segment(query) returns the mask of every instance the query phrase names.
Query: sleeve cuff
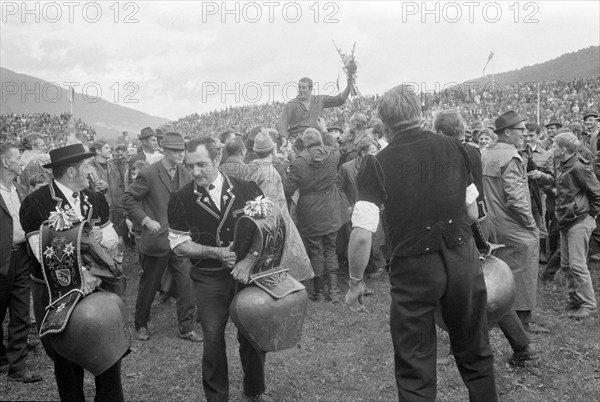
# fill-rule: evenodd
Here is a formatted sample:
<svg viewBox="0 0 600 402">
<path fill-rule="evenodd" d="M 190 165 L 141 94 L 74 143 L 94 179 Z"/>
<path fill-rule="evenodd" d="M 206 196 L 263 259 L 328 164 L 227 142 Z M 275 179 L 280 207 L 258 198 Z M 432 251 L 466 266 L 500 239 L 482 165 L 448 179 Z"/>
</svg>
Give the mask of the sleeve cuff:
<svg viewBox="0 0 600 402">
<path fill-rule="evenodd" d="M 31 249 L 37 260 L 41 263 L 41 254 L 39 236 L 39 231 L 38 231 L 30 233 L 27 237 L 27 240 L 29 243 Z"/>
<path fill-rule="evenodd" d="M 380 211 L 379 207 L 375 204 L 367 201 L 357 201 L 354 207 L 352 215 L 352 228 L 358 227 L 369 231 L 375 233 L 377 229 L 379 222 L 379 217 Z"/>
<path fill-rule="evenodd" d="M 179 245 L 188 241 L 192 241 L 191 237 L 189 233 L 190 232 L 184 232 L 178 231 L 171 229 L 169 229 L 168 239 L 169 239 L 170 248 L 173 250 Z"/>
<path fill-rule="evenodd" d="M 145 225 L 149 220 L 150 222 L 150 217 L 148 216 L 146 216 L 140 223 L 141 226 L 145 226 Z"/>
<path fill-rule="evenodd" d="M 466 192 L 466 206 L 468 206 L 475 202 L 477 198 L 479 195 L 479 193 L 475 185 L 475 184 L 472 183 L 467 187 Z"/>
</svg>

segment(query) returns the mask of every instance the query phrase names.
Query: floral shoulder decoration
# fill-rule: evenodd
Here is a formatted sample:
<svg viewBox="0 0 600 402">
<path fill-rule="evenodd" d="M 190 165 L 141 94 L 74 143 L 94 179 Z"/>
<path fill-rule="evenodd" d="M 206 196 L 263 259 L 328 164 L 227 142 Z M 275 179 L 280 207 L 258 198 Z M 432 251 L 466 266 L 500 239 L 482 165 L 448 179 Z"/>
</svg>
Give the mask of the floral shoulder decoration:
<svg viewBox="0 0 600 402">
<path fill-rule="evenodd" d="M 46 248 L 43 253 L 45 260 L 45 265 L 47 265 L 51 273 L 52 278 L 62 286 L 69 286 L 76 281 L 75 270 L 77 268 L 75 251 L 76 251 L 74 243 L 63 236 L 56 236 Z M 68 207 L 64 208 L 57 207 L 55 211 L 51 212 L 48 221 L 48 225 L 55 231 L 63 231 L 71 228 L 81 221 L 73 209 Z"/>
<path fill-rule="evenodd" d="M 51 228 L 56 231 L 62 231 L 71 228 L 75 224 L 81 221 L 74 210 L 68 207 L 64 209 L 57 206 L 56 210 L 51 212 L 49 217 L 48 222 Z"/>
<path fill-rule="evenodd" d="M 68 241 L 66 237 L 55 237 L 44 251 L 45 263 L 49 269 L 54 280 L 63 286 L 69 286 L 72 282 L 77 286 L 75 274 L 76 264 L 75 246 L 72 241 Z"/>
<path fill-rule="evenodd" d="M 274 207 L 272 200 L 266 197 L 258 196 L 253 200 L 247 201 L 244 210 L 244 215 L 258 219 L 265 218 L 270 214 Z"/>
</svg>

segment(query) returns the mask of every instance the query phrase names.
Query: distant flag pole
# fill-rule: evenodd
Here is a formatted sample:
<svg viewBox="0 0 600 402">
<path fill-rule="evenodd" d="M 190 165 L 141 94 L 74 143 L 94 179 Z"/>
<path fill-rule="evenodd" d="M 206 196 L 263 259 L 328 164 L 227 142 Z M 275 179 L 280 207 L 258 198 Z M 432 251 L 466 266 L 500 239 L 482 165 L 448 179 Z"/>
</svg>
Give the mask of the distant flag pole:
<svg viewBox="0 0 600 402">
<path fill-rule="evenodd" d="M 540 124 L 540 83 L 538 80 L 538 124 Z"/>
<path fill-rule="evenodd" d="M 68 98 L 70 105 L 70 111 L 71 117 L 73 114 L 73 106 L 75 94 L 74 89 L 71 85 L 69 88 L 68 97 Z"/>
<path fill-rule="evenodd" d="M 489 59 L 491 60 L 491 67 L 492 73 L 491 71 L 492 81 L 492 87 L 494 87 L 495 81 L 494 77 L 495 78 L 494 74 L 495 70 L 494 65 L 494 60 L 493 58 L 494 54 L 492 49 Z"/>
<path fill-rule="evenodd" d="M 485 76 L 485 71 L 491 60 L 492 62 L 492 84 L 494 84 L 494 65 L 493 60 L 492 60 L 495 54 L 494 54 L 493 50 L 489 53 L 488 59 L 483 69 L 483 76 Z"/>
</svg>

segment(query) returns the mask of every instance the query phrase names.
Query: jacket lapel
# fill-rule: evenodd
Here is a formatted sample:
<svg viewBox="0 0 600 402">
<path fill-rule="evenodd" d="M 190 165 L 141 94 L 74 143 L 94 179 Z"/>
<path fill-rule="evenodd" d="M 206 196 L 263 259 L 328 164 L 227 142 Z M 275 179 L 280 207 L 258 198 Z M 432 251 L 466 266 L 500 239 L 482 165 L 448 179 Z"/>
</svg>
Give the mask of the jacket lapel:
<svg viewBox="0 0 600 402">
<path fill-rule="evenodd" d="M 4 197 L 0 196 L 0 207 L 10 216 L 11 214 L 7 206 L 4 201 Z"/>
<path fill-rule="evenodd" d="M 26 196 L 26 193 L 20 185 L 12 183 L 15 185 L 15 186 L 18 197 L 20 202 L 22 203 Z M 0 208 L 4 209 L 7 214 L 11 216 L 11 214 L 7 206 L 4 201 L 4 198 L 0 196 Z"/>
<path fill-rule="evenodd" d="M 93 214 L 93 204 L 89 201 L 89 197 L 84 191 L 80 192 L 80 203 L 82 211 L 80 211 L 82 215 L 85 220 L 88 220 L 93 224 L 100 221 L 100 219 L 93 220 L 92 218 Z"/>
<path fill-rule="evenodd" d="M 158 166 L 159 177 L 160 177 L 163 183 L 169 192 L 169 193 L 173 193 L 172 182 L 170 176 L 163 164 L 162 165 L 162 161 Z"/>
<path fill-rule="evenodd" d="M 222 175 L 224 179 L 223 183 L 223 187 L 221 197 L 221 205 L 222 217 L 226 218 L 229 214 L 231 208 L 235 199 L 235 195 L 233 192 L 233 185 L 231 182 L 229 177 L 225 175 Z"/>
<path fill-rule="evenodd" d="M 221 200 L 221 216 L 220 220 L 219 225 L 216 232 L 217 238 L 217 242 L 221 244 L 220 237 L 220 233 L 223 226 L 227 220 L 229 216 L 230 211 L 233 205 L 233 201 L 235 200 L 235 196 L 233 192 L 233 185 L 230 180 L 228 176 L 222 175 L 224 179 Z"/>
<path fill-rule="evenodd" d="M 53 182 L 49 185 L 50 193 L 50 194 L 53 200 L 56 201 L 56 208 L 61 208 L 63 203 L 65 203 L 70 206 L 70 204 L 66 199 L 64 195 L 56 185 L 54 181 L 51 181 Z"/>
<path fill-rule="evenodd" d="M 216 220 L 220 220 L 219 212 L 217 208 L 212 201 L 206 189 L 202 187 L 197 186 L 196 182 L 193 183 L 194 194 L 198 196 L 197 197 L 196 203 L 202 208 L 215 218 Z"/>
<path fill-rule="evenodd" d="M 27 194 L 23 187 L 16 185 L 16 188 L 18 196 L 21 202 L 26 198 Z"/>
</svg>

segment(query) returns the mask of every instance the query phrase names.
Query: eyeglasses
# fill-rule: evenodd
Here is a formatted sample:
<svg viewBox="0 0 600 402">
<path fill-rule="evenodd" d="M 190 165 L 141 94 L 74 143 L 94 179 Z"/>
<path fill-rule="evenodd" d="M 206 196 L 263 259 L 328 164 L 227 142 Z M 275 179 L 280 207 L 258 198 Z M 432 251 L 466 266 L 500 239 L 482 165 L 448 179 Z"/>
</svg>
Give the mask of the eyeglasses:
<svg viewBox="0 0 600 402">
<path fill-rule="evenodd" d="M 522 134 L 526 131 L 526 128 L 509 128 L 512 130 L 516 130 L 520 131 L 521 135 Z"/>
</svg>

